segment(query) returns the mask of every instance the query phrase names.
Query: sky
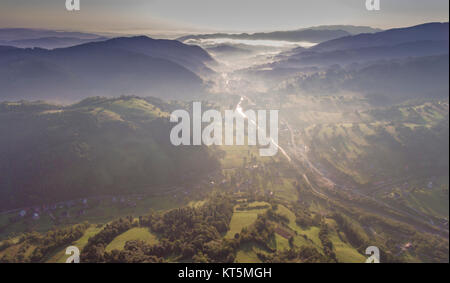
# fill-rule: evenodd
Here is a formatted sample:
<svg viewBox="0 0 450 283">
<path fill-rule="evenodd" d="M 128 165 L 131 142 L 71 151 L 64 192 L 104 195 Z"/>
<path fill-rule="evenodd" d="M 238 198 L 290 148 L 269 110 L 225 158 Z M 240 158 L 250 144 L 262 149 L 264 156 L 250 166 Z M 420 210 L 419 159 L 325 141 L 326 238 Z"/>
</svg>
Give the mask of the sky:
<svg viewBox="0 0 450 283">
<path fill-rule="evenodd" d="M 80 0 L 81 11 L 71 12 L 65 10 L 65 0 L 0 0 L 0 28 L 12 27 L 43 28 L 65 30 L 135 34 L 162 35 L 210 32 L 251 32 L 298 29 L 311 26 L 341 24 L 362 25 L 376 27 L 383 29 L 408 26 L 434 21 L 445 22 L 449 21 L 449 0 L 380 0 L 381 11 L 366 11 L 365 0 Z"/>
</svg>

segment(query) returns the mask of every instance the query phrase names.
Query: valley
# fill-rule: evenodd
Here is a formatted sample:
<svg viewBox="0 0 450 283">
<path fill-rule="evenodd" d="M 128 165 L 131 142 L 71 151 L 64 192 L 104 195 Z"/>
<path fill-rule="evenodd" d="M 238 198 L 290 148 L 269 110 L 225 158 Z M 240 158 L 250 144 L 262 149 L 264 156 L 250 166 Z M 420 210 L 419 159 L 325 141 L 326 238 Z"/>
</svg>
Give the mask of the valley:
<svg viewBox="0 0 450 283">
<path fill-rule="evenodd" d="M 101 80 L 110 90 L 91 80 L 87 88 L 64 92 L 68 102 L 10 100 L 23 90 L 10 81 L 0 96 L 0 131 L 5 134 L 0 137 L 0 262 L 65 262 L 65 247 L 75 245 L 81 250 L 81 262 L 266 262 L 366 262 L 365 248 L 376 245 L 381 251 L 381 262 L 448 262 L 449 177 L 448 23 L 430 23 L 412 27 L 383 31 L 352 27 L 332 27 L 280 33 L 190 35 L 171 42 L 141 37 L 122 38 L 88 43 L 52 51 L 0 48 L 0 60 L 17 67 L 0 69 L 1 74 L 24 71 L 23 62 L 36 66 L 35 58 L 44 58 L 46 66 L 86 85 L 80 71 L 90 66 L 95 70 L 108 70 Z M 202 110 L 213 109 L 222 112 L 232 109 L 246 119 L 245 110 L 279 110 L 278 140 L 270 140 L 278 149 L 276 156 L 260 156 L 259 146 L 238 145 L 176 146 L 170 143 L 170 113 L 179 109 L 192 113 L 194 101 L 202 101 Z M 34 87 L 27 89 L 27 98 L 52 99 L 36 80 L 36 73 L 26 72 Z M 135 72 L 129 79 L 129 88 L 123 89 L 109 83 L 122 81 L 124 76 L 112 68 L 124 64 Z M 90 61 L 91 50 L 98 52 L 94 59 L 102 61 L 100 65 Z M 66 64 L 63 54 L 70 54 L 70 64 Z M 100 89 L 102 97 L 90 95 Z M 48 92 L 56 95 L 58 87 Z"/>
</svg>

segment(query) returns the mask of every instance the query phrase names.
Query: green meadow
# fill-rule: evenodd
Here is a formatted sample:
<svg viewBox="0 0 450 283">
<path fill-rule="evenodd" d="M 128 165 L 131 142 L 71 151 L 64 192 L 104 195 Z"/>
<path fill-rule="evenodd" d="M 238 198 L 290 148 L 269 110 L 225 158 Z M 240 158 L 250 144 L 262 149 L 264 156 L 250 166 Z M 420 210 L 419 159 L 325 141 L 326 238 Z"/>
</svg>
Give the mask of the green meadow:
<svg viewBox="0 0 450 283">
<path fill-rule="evenodd" d="M 249 226 L 254 223 L 257 218 L 258 214 L 264 213 L 267 209 L 254 209 L 239 211 L 241 210 L 236 210 L 237 205 L 234 210 L 232 218 L 230 224 L 230 230 L 225 234 L 225 238 L 233 238 L 236 233 L 240 233 L 243 228 Z M 258 205 L 259 206 L 264 205 L 268 205 L 268 203 L 262 202 L 255 202 L 248 205 L 251 206 L 249 207 Z"/>
<path fill-rule="evenodd" d="M 150 245 L 154 245 L 154 244 L 158 243 L 158 241 L 157 237 L 146 228 L 137 227 L 129 230 L 116 237 L 106 248 L 106 251 L 109 252 L 113 250 L 122 250 L 124 247 L 127 241 L 138 240 L 143 241 Z"/>
</svg>

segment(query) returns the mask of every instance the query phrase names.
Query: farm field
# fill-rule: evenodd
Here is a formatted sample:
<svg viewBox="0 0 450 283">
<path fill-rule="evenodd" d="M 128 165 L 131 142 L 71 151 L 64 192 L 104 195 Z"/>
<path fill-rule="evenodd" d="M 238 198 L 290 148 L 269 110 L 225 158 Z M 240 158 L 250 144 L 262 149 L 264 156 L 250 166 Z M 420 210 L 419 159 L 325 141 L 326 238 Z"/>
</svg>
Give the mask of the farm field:
<svg viewBox="0 0 450 283">
<path fill-rule="evenodd" d="M 81 251 L 88 242 L 89 238 L 93 236 L 99 232 L 102 228 L 100 227 L 94 226 L 90 226 L 85 232 L 81 238 L 71 244 L 73 246 L 75 246 Z M 52 254 L 46 262 L 53 263 L 64 263 L 69 255 L 65 255 L 66 247 L 63 247 L 63 248 L 56 252 Z"/>
<path fill-rule="evenodd" d="M 0 227 L 6 227 L 0 230 L 0 240 L 4 239 L 9 236 L 16 234 L 20 234 L 30 230 L 41 232 L 45 232 L 56 226 L 72 225 L 86 221 L 92 224 L 105 224 L 119 217 L 130 215 L 136 217 L 147 213 L 151 210 L 158 211 L 163 211 L 182 206 L 186 201 L 181 197 L 177 198 L 170 194 L 167 195 L 143 197 L 142 199 L 138 199 L 126 196 L 120 197 L 114 202 L 110 198 L 101 202 L 92 204 L 88 202 L 88 206 L 77 205 L 70 207 L 57 208 L 51 212 L 53 219 L 48 212 L 42 213 L 39 219 L 35 220 L 30 218 L 21 219 L 17 216 L 18 212 L 0 215 Z M 16 221 L 12 223 L 8 223 L 10 217 L 14 217 Z M 127 202 L 121 203 L 120 201 L 123 197 Z M 58 218 L 58 224 L 55 226 L 55 218 Z"/>
<path fill-rule="evenodd" d="M 159 242 L 156 236 L 150 232 L 148 228 L 146 228 L 136 227 L 129 230 L 118 236 L 106 247 L 106 251 L 109 252 L 113 250 L 122 250 L 124 247 L 126 242 L 129 241 L 134 240 L 138 240 L 143 241 L 150 245 L 153 245 Z"/>
<path fill-rule="evenodd" d="M 261 262 L 257 255 L 257 252 L 265 252 L 265 249 L 256 244 L 252 243 L 246 243 L 238 250 L 235 261 L 237 263 L 257 263 Z"/>
<path fill-rule="evenodd" d="M 258 214 L 264 213 L 267 209 L 253 209 L 240 211 L 236 210 L 237 206 L 234 209 L 233 215 L 231 219 L 230 226 L 230 230 L 225 234 L 225 238 L 233 238 L 236 233 L 240 233 L 243 228 L 249 226 L 254 223 L 257 218 Z M 260 202 L 249 203 L 249 207 L 258 205 L 259 206 L 264 205 L 268 205 L 268 203 Z"/>
</svg>

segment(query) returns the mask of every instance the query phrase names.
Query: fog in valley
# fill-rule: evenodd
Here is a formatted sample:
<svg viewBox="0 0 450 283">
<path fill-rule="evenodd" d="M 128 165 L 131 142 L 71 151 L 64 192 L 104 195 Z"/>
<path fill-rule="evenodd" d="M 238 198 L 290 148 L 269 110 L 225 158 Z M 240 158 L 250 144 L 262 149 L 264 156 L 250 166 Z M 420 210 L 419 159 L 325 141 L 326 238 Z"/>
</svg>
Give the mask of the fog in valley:
<svg viewBox="0 0 450 283">
<path fill-rule="evenodd" d="M 366 26 L 328 25 L 252 33 L 193 33 L 174 39 L 155 39 L 147 35 L 120 36 L 90 33 L 8 28 L 0 29 L 0 209 L 0 262 L 64 262 L 64 246 L 79 245 L 86 262 L 365 262 L 365 247 L 378 246 L 386 262 L 448 262 L 449 170 L 449 22 L 427 22 L 398 28 L 379 29 Z M 234 111 L 247 120 L 246 110 L 278 110 L 278 139 L 269 141 L 277 147 L 276 156 L 260 156 L 258 145 L 174 145 L 169 138 L 174 124 L 169 118 L 175 110 L 184 110 L 192 115 L 194 101 L 201 102 L 202 110 Z"/>
</svg>

